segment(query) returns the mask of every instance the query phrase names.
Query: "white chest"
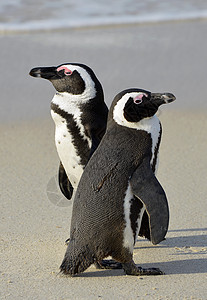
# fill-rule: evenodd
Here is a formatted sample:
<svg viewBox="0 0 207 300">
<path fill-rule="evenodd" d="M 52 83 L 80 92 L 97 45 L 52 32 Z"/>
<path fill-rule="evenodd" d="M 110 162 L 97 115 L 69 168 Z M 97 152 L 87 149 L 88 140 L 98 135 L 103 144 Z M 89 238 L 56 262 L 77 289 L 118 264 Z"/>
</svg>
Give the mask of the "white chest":
<svg viewBox="0 0 207 300">
<path fill-rule="evenodd" d="M 71 134 L 69 133 L 65 119 L 63 118 L 58 114 L 51 110 L 51 114 L 56 126 L 55 133 L 55 141 L 58 154 L 61 161 L 63 165 L 67 175 L 70 181 L 74 188 L 76 188 L 83 172 L 83 167 L 80 163 L 80 158 L 78 155 L 73 143 Z"/>
<path fill-rule="evenodd" d="M 155 114 L 153 117 L 144 119 L 139 122 L 136 127 L 137 130 L 143 130 L 147 132 L 151 135 L 152 143 L 152 150 L 151 148 L 152 154 L 151 160 L 150 162 L 152 167 L 153 164 L 154 158 L 155 160 L 156 159 L 155 164 L 155 175 L 156 175 L 158 167 L 159 161 L 159 151 L 156 152 L 155 150 L 158 145 L 159 139 L 159 137 L 161 133 L 161 125 L 159 120 Z M 156 154 L 156 158 L 155 157 L 155 153 Z"/>
<path fill-rule="evenodd" d="M 161 128 L 160 122 L 156 115 L 154 115 L 154 116 L 150 118 L 146 118 L 142 120 L 136 124 L 136 129 L 139 130 L 143 130 L 147 132 L 151 135 L 152 143 L 152 149 L 151 166 L 152 164 L 154 159 L 155 153 L 155 149 L 158 144 Z M 157 157 L 157 164 L 158 162 L 158 156 Z M 158 155 L 158 153 L 156 154 Z"/>
<path fill-rule="evenodd" d="M 159 137 L 161 133 L 161 125 L 159 120 L 156 115 L 152 117 L 149 123 L 146 127 L 146 131 L 150 133 L 151 134 L 152 142 L 152 157 L 150 162 L 152 167 L 152 165 L 155 158 L 155 151 L 155 150 L 158 145 L 159 139 Z M 159 150 L 156 154 L 157 155 L 155 165 L 155 176 L 157 173 L 159 162 Z"/>
</svg>

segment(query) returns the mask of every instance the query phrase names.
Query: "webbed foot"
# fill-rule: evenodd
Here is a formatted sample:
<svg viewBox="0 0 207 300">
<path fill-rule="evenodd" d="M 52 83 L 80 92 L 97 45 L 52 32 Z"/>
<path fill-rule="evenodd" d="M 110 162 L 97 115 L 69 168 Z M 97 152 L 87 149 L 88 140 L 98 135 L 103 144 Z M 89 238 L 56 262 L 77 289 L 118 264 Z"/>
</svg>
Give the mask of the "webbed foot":
<svg viewBox="0 0 207 300">
<path fill-rule="evenodd" d="M 114 260 L 110 259 L 111 260 L 102 260 L 95 263 L 94 264 L 97 269 L 122 269 L 122 264 Z"/>
<path fill-rule="evenodd" d="M 148 268 L 144 269 L 140 267 L 139 267 L 135 264 L 133 260 L 131 262 L 127 263 L 122 263 L 123 268 L 126 274 L 128 275 L 141 276 L 158 275 L 164 275 L 164 273 L 158 268 Z"/>
</svg>

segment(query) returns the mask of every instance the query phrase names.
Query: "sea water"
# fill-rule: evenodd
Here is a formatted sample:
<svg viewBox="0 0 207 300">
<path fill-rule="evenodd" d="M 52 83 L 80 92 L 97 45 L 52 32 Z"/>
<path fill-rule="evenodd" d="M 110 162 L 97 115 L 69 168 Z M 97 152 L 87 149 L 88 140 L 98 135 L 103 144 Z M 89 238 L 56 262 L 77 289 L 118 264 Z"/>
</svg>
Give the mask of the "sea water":
<svg viewBox="0 0 207 300">
<path fill-rule="evenodd" d="M 192 19 L 207 18 L 207 0 L 145 0 L 143 1 L 133 0 L 61 0 L 0 0 L 0 32 L 44 30 L 49 30 L 66 28 L 90 26 L 102 25 L 123 24 L 153 22 L 158 22 L 172 20 L 181 20 Z"/>
</svg>

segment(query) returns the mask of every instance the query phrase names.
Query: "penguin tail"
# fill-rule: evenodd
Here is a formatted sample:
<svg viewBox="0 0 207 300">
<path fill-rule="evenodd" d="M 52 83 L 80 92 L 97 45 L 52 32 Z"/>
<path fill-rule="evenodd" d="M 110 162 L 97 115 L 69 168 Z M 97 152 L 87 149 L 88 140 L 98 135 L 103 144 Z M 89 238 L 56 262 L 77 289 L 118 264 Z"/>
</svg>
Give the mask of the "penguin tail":
<svg viewBox="0 0 207 300">
<path fill-rule="evenodd" d="M 64 274 L 73 276 L 73 275 L 81 273 L 87 269 L 90 265 L 94 263 L 94 258 L 91 252 L 88 248 L 87 246 L 80 247 L 79 248 L 77 244 L 76 246 L 73 239 L 68 245 L 68 247 L 66 251 L 65 256 L 60 267 L 60 271 Z"/>
</svg>

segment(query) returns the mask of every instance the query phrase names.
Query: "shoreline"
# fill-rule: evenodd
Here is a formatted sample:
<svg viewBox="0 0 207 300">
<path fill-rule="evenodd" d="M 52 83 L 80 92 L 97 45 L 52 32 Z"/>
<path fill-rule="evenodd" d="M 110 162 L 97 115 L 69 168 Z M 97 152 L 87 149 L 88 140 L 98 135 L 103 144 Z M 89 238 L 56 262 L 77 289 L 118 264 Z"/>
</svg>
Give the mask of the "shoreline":
<svg viewBox="0 0 207 300">
<path fill-rule="evenodd" d="M 73 31 L 86 30 L 96 29 L 99 30 L 107 28 L 110 29 L 123 27 L 142 26 L 151 26 L 155 25 L 172 23 L 197 22 L 202 22 L 202 21 L 206 22 L 207 20 L 207 16 L 194 16 L 196 17 L 191 16 L 193 17 L 165 19 L 166 18 L 164 18 L 160 20 L 150 20 L 142 21 L 144 20 L 136 21 L 131 20 L 133 21 L 120 22 L 107 22 L 106 24 L 102 23 L 100 24 L 96 23 L 98 24 L 69 25 L 65 27 L 64 25 L 59 27 L 57 26 L 49 28 L 29 29 L 1 29 L 1 26 L 0 29 L 0 35 L 4 36 L 14 35 L 37 34 L 46 33 L 44 34 L 55 32 L 55 33 L 62 32 L 67 32 L 71 30 Z M 16 26 L 18 27 L 18 23 Z"/>
<path fill-rule="evenodd" d="M 62 31 L 57 32 L 9 35 L 0 36 L 2 56 L 0 58 L 3 73 L 1 77 L 1 90 L 2 108 L 0 112 L 0 121 L 5 123 L 38 118 L 50 117 L 50 102 L 54 95 L 55 91 L 52 85 L 48 82 L 30 77 L 29 72 L 31 68 L 38 66 L 45 66 L 58 65 L 64 62 L 79 62 L 87 64 L 93 69 L 103 86 L 106 104 L 109 106 L 116 94 L 121 90 L 131 87 L 137 87 L 156 92 L 173 92 L 179 100 L 168 109 L 191 111 L 207 111 L 207 101 L 205 101 L 205 79 L 206 74 L 205 49 L 205 41 L 203 37 L 206 31 L 207 21 L 193 21 L 191 22 L 180 22 L 151 25 L 130 26 Z"/>
</svg>

